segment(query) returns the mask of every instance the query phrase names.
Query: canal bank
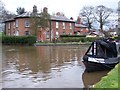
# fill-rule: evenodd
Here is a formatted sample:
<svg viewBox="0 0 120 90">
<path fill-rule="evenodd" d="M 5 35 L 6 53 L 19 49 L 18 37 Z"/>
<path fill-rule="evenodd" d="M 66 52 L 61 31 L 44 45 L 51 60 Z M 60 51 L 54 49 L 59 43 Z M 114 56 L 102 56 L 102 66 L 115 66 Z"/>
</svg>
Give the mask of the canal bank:
<svg viewBox="0 0 120 90">
<path fill-rule="evenodd" d="M 92 43 L 90 42 L 84 42 L 86 43 L 78 42 L 74 42 L 62 43 L 51 43 L 39 42 L 40 43 L 35 43 L 34 46 L 59 46 L 66 45 L 64 46 L 69 45 L 90 45 Z"/>
<path fill-rule="evenodd" d="M 119 78 L 120 78 L 119 73 L 120 73 L 118 67 L 119 69 L 119 66 L 120 64 L 117 64 L 114 69 L 111 70 L 107 75 L 108 76 L 104 76 L 100 81 L 101 82 L 96 83 L 94 86 L 94 88 L 109 88 L 113 89 L 112 88 L 116 90 L 120 88 L 118 84 Z M 97 89 L 97 90 L 98 90 L 99 89 Z"/>
</svg>

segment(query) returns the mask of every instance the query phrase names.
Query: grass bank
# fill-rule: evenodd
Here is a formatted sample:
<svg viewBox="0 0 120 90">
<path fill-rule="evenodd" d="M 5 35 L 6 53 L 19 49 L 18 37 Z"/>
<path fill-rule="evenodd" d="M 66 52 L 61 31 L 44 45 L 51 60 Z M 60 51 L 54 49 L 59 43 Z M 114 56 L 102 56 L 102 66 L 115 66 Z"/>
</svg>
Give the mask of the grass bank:
<svg viewBox="0 0 120 90">
<path fill-rule="evenodd" d="M 33 45 L 38 46 L 47 46 L 51 45 L 49 46 L 60 45 L 79 45 L 84 44 L 82 45 L 91 44 L 91 42 L 83 42 L 85 43 L 81 42 L 68 42 L 66 43 L 62 42 L 54 43 L 50 43 L 46 42 L 48 43 L 42 42 L 38 42 Z"/>
<path fill-rule="evenodd" d="M 94 86 L 95 90 L 97 87 L 97 90 L 101 89 L 100 90 L 102 89 L 100 88 L 104 88 L 104 90 L 107 90 L 109 88 L 111 88 L 112 90 L 112 88 L 116 90 L 118 90 L 119 87 L 119 90 L 120 90 L 120 86 L 118 84 L 119 81 L 120 83 L 119 78 L 120 80 L 120 76 L 119 73 L 120 75 L 120 70 L 118 69 L 120 65 L 120 64 L 117 64 L 114 69 L 113 69 L 109 72 L 107 76 L 103 77 L 100 82 L 96 83 Z M 107 89 L 105 89 L 105 88 L 106 88 Z"/>
</svg>

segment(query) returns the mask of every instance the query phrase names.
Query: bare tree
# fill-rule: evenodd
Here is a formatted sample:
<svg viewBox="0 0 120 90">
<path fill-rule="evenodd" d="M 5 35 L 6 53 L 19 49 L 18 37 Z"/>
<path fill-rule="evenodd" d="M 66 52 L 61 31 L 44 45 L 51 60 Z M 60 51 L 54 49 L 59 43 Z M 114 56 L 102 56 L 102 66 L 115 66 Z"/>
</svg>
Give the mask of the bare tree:
<svg viewBox="0 0 120 90">
<path fill-rule="evenodd" d="M 16 15 L 12 13 L 11 12 L 6 10 L 5 7 L 4 3 L 0 0 L 0 31 L 4 31 L 4 23 L 2 23 L 6 20 L 10 19 Z"/>
<path fill-rule="evenodd" d="M 93 27 L 91 26 L 93 18 L 93 13 L 94 7 L 90 6 L 86 6 L 88 7 L 83 7 L 83 8 L 80 12 L 80 16 L 84 17 L 86 19 L 86 23 L 88 27 L 89 30 Z"/>
<path fill-rule="evenodd" d="M 5 6 L 3 2 L 0 0 L 0 21 L 2 21 L 4 14 L 5 10 Z"/>
<path fill-rule="evenodd" d="M 95 20 L 97 20 L 99 22 L 100 26 L 100 31 L 103 32 L 105 32 L 103 30 L 103 26 L 107 21 L 107 19 L 113 11 L 111 8 L 108 8 L 102 5 L 100 5 L 95 8 L 94 16 Z"/>
</svg>

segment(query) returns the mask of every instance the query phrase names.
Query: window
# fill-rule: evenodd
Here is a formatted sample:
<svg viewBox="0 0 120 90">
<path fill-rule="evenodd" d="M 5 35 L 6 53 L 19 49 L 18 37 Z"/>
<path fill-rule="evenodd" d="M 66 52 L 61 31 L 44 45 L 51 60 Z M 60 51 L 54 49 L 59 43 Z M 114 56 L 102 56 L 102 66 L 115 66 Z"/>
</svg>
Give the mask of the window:
<svg viewBox="0 0 120 90">
<path fill-rule="evenodd" d="M 59 32 L 56 32 L 56 38 L 60 37 L 59 36 Z"/>
<path fill-rule="evenodd" d="M 71 31 L 69 34 L 72 35 Z"/>
<path fill-rule="evenodd" d="M 65 29 L 65 22 L 61 23 L 63 24 L 62 27 L 63 25 L 63 29 Z"/>
<path fill-rule="evenodd" d="M 49 30 L 47 33 L 46 31 L 46 38 L 49 39 L 50 37 L 49 32 L 50 34 Z"/>
<path fill-rule="evenodd" d="M 25 27 L 29 27 L 30 25 L 29 21 L 27 20 L 25 20 Z"/>
<path fill-rule="evenodd" d="M 25 35 L 28 36 L 30 34 L 29 31 L 25 31 Z"/>
<path fill-rule="evenodd" d="M 19 36 L 19 30 L 16 30 L 14 34 L 15 36 Z"/>
<path fill-rule="evenodd" d="M 64 35 L 67 33 L 63 32 L 63 36 Z"/>
<path fill-rule="evenodd" d="M 8 29 L 10 29 L 11 25 L 12 24 L 8 23 Z"/>
<path fill-rule="evenodd" d="M 72 29 L 72 23 L 68 24 L 70 25 L 70 29 Z"/>
<path fill-rule="evenodd" d="M 8 34 L 10 37 L 10 32 Z"/>
<path fill-rule="evenodd" d="M 80 29 L 80 31 L 83 31 L 83 29 Z"/>
<path fill-rule="evenodd" d="M 56 22 L 56 28 L 59 28 L 59 24 L 60 23 Z"/>
<path fill-rule="evenodd" d="M 18 20 L 16 20 L 16 24 L 15 22 L 16 27 L 18 27 Z"/>
<path fill-rule="evenodd" d="M 15 21 L 13 24 L 13 28 L 15 28 Z"/>
</svg>

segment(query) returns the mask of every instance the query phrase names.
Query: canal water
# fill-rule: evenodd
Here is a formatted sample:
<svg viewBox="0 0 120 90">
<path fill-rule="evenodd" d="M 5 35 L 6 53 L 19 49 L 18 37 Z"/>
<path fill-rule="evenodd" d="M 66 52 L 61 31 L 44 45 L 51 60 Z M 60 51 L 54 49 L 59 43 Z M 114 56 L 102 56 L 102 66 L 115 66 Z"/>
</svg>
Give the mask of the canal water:
<svg viewBox="0 0 120 90">
<path fill-rule="evenodd" d="M 71 46 L 26 46 L 3 46 L 2 49 L 2 87 L 5 88 L 81 88 L 89 86 L 87 85 L 92 85 L 98 82 L 101 78 L 102 77 L 106 75 L 108 71 L 104 71 L 89 73 L 85 72 L 85 67 L 83 63 L 82 62 L 82 58 L 89 46 L 90 45 L 76 45 L 78 46 L 73 45 Z"/>
</svg>

